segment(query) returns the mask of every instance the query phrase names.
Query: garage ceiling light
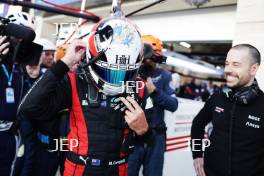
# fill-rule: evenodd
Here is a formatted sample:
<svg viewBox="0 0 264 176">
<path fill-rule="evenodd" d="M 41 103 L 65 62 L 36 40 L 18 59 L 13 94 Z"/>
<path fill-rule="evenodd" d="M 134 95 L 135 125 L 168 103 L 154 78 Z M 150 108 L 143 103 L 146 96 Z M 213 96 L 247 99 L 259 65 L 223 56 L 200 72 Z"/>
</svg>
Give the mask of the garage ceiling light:
<svg viewBox="0 0 264 176">
<path fill-rule="evenodd" d="M 179 44 L 184 47 L 189 48 L 191 48 L 191 44 L 190 44 L 186 42 L 180 42 Z"/>
</svg>

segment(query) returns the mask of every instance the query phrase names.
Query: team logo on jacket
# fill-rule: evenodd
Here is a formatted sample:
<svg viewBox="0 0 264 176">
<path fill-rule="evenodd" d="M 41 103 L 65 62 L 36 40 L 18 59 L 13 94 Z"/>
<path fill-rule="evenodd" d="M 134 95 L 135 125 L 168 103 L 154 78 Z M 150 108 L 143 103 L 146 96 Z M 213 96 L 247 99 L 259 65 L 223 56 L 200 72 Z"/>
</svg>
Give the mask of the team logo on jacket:
<svg viewBox="0 0 264 176">
<path fill-rule="evenodd" d="M 224 109 L 220 107 L 216 106 L 215 109 L 216 112 L 220 113 L 224 112 Z"/>
<path fill-rule="evenodd" d="M 259 129 L 260 127 L 260 123 L 261 119 L 262 118 L 251 115 L 249 115 L 248 118 L 248 120 L 245 125 L 249 127 Z"/>
</svg>

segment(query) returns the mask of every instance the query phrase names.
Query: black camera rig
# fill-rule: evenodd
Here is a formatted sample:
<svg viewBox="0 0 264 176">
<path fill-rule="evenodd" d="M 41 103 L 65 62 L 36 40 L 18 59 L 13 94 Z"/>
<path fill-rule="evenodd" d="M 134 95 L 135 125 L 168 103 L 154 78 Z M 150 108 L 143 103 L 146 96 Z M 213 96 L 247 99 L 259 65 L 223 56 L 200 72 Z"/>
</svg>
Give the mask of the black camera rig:
<svg viewBox="0 0 264 176">
<path fill-rule="evenodd" d="M 36 65 L 40 62 L 39 61 L 43 47 L 42 46 L 35 43 L 32 41 L 34 40 L 36 35 L 34 31 L 30 28 L 25 26 L 13 23 L 8 19 L 3 17 L 0 17 L 0 36 L 7 36 L 7 38 L 4 42 L 4 43 L 8 42 L 11 44 L 7 47 L 9 47 L 9 51 L 8 54 L 4 55 L 0 54 L 0 62 L 4 61 L 5 60 L 10 59 L 14 62 L 25 65 Z"/>
</svg>

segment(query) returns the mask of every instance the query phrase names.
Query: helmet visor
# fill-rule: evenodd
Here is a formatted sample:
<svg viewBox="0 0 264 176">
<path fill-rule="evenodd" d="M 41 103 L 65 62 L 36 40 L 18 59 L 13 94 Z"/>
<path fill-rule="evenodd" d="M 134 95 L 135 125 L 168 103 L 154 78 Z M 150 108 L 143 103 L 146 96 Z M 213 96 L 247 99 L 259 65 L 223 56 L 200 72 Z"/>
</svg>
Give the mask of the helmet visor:
<svg viewBox="0 0 264 176">
<path fill-rule="evenodd" d="M 134 80 L 137 74 L 138 70 L 138 68 L 132 69 L 126 69 L 128 70 L 122 69 L 117 69 L 118 67 L 122 67 L 119 65 L 111 65 L 113 68 L 99 66 L 99 64 L 102 64 L 102 62 L 98 64 L 98 61 L 97 63 L 92 65 L 92 68 L 95 73 L 104 81 L 113 85 L 118 86 L 119 86 L 125 83 L 123 82 Z M 125 64 L 123 67 L 127 67 Z M 115 66 L 116 68 L 114 68 Z"/>
</svg>

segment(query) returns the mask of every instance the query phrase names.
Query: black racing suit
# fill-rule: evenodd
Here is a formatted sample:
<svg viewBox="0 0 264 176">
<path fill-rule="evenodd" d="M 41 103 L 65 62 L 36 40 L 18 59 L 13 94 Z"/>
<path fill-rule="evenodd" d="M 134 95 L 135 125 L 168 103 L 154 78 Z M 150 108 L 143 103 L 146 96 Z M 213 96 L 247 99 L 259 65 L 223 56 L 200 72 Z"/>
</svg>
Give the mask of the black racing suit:
<svg viewBox="0 0 264 176">
<path fill-rule="evenodd" d="M 65 164 L 64 176 L 73 175 L 79 176 L 83 175 L 88 176 L 125 176 L 127 173 L 127 164 L 122 163 L 127 156 L 125 148 L 129 148 L 123 145 L 128 135 L 128 128 L 125 123 L 124 117 L 121 111 L 116 111 L 112 108 L 115 106 L 115 97 L 107 96 L 100 92 L 94 87 L 89 86 L 85 79 L 84 75 L 79 75 L 72 76 L 72 74 L 66 75 L 69 69 L 62 61 L 59 61 L 38 80 L 29 92 L 22 102 L 20 113 L 29 118 L 37 120 L 46 120 L 48 119 L 61 110 L 68 108 L 70 109 L 70 132 L 67 139 L 77 139 L 79 143 L 77 148 L 73 148 L 73 150 L 68 152 L 67 158 Z"/>
<path fill-rule="evenodd" d="M 205 126 L 211 121 L 213 125 L 213 129 L 209 139 L 211 144 L 203 153 L 202 149 L 201 142 L 195 140 L 195 148 L 192 148 L 193 158 L 204 157 L 204 168 L 207 176 L 264 176 L 264 110 L 263 106 L 264 102 L 264 95 L 262 91 L 260 91 L 259 95 L 254 102 L 248 105 L 239 104 L 238 102 L 230 100 L 221 92 L 216 93 L 211 96 L 202 109 L 194 119 L 192 124 L 191 135 L 192 139 L 203 139 Z M 198 150 L 200 151 L 193 151 Z"/>
</svg>

